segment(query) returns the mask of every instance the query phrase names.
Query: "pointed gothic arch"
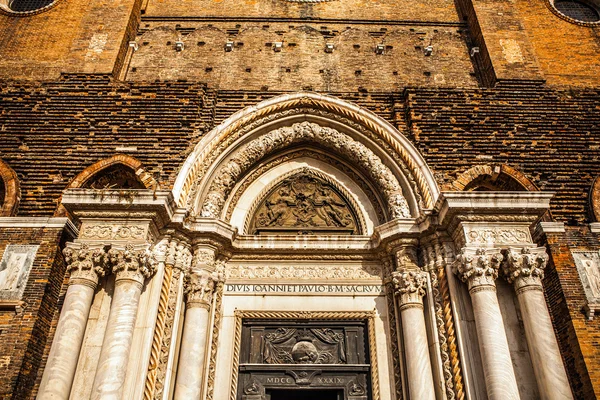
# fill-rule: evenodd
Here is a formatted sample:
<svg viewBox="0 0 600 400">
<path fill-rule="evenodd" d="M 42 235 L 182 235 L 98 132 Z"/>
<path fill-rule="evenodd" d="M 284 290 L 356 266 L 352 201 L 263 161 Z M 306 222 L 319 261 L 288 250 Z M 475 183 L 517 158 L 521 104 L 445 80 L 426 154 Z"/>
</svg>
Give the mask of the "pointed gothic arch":
<svg viewBox="0 0 600 400">
<path fill-rule="evenodd" d="M 15 216 L 19 203 L 21 194 L 19 180 L 14 170 L 4 161 L 0 160 L 0 216 Z"/>
<path fill-rule="evenodd" d="M 370 112 L 355 105 L 333 97 L 307 93 L 279 96 L 237 112 L 210 132 L 199 142 L 182 167 L 176 180 L 173 191 L 176 201 L 196 216 L 225 219 L 227 213 L 225 209 L 234 188 L 243 177 L 250 173 L 265 159 L 292 148 L 305 148 L 322 149 L 343 159 L 350 166 L 366 176 L 375 189 L 386 202 L 386 220 L 398 218 L 415 218 L 434 205 L 439 193 L 434 177 L 416 148 L 395 128 L 383 119 Z"/>
</svg>

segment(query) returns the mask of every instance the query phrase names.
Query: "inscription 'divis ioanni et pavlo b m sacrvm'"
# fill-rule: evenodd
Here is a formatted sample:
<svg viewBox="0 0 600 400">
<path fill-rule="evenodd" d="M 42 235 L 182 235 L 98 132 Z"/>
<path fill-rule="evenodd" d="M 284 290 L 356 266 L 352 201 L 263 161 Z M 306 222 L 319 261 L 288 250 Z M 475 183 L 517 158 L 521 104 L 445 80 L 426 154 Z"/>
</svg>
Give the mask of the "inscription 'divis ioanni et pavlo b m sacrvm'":
<svg viewBox="0 0 600 400">
<path fill-rule="evenodd" d="M 232 293 L 352 293 L 377 294 L 382 293 L 384 289 L 382 285 L 337 285 L 315 284 L 225 284 L 225 291 Z"/>
</svg>

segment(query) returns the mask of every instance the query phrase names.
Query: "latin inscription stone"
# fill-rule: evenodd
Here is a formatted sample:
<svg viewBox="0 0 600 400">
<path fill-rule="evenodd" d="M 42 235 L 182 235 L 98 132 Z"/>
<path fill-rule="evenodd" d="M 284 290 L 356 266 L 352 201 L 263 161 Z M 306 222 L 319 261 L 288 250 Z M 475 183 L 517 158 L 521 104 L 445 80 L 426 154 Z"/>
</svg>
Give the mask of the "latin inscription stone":
<svg viewBox="0 0 600 400">
<path fill-rule="evenodd" d="M 316 294 L 334 294 L 338 293 L 353 294 L 370 294 L 377 295 L 383 293 L 384 287 L 381 285 L 347 285 L 291 284 L 225 284 L 225 291 L 229 293 L 282 293 L 297 294 L 301 293 Z"/>
</svg>

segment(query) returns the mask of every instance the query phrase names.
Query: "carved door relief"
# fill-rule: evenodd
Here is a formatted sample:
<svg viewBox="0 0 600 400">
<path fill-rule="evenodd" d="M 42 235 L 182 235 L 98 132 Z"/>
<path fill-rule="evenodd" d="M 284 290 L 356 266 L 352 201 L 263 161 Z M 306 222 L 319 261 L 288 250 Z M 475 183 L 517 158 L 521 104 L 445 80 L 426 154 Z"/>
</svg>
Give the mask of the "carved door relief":
<svg viewBox="0 0 600 400">
<path fill-rule="evenodd" d="M 310 397 L 314 400 L 370 400 L 370 380 L 371 366 L 369 360 L 368 330 L 366 321 L 277 321 L 243 320 L 242 329 L 237 400 L 272 400 Z"/>
</svg>

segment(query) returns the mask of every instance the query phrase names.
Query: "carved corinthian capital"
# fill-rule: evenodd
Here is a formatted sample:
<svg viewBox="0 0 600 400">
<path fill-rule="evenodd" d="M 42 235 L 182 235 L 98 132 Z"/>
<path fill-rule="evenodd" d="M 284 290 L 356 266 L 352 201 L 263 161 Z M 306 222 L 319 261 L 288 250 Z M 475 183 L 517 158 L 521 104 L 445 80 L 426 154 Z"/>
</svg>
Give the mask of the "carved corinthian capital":
<svg viewBox="0 0 600 400">
<path fill-rule="evenodd" d="M 98 283 L 98 278 L 103 276 L 108 272 L 109 268 L 107 263 L 106 254 L 103 247 L 99 246 L 91 248 L 85 243 L 78 246 L 70 242 L 63 252 L 67 265 L 67 269 L 70 273 L 70 285 L 82 284 L 91 287 L 95 289 Z"/>
<path fill-rule="evenodd" d="M 401 271 L 396 271 L 392 273 L 392 279 L 395 289 L 395 293 L 399 300 L 401 311 L 403 308 L 416 306 L 421 307 L 423 306 L 422 297 L 426 294 L 427 280 L 427 273 L 421 270 L 403 270 Z"/>
<path fill-rule="evenodd" d="M 202 307 L 208 309 L 210 309 L 212 302 L 212 297 L 215 289 L 215 285 L 223 280 L 223 275 L 219 271 L 211 272 L 204 270 L 189 270 L 185 277 L 184 286 L 184 291 L 186 295 L 187 303 L 187 307 Z"/>
<path fill-rule="evenodd" d="M 548 257 L 544 248 L 530 248 L 516 249 L 512 248 L 506 251 L 506 261 L 502 264 L 504 273 L 509 283 L 513 283 L 517 294 L 529 289 L 539 290 L 543 290 L 542 285 L 542 280 L 544 276 L 544 270 L 547 263 Z"/>
<path fill-rule="evenodd" d="M 477 249 L 469 248 L 463 248 L 461 252 L 457 257 L 452 267 L 454 273 L 464 282 L 468 283 L 469 291 L 488 290 L 495 290 L 495 281 L 498 277 L 498 273 L 503 257 L 498 249 L 488 248 L 481 248 Z"/>
<path fill-rule="evenodd" d="M 113 247 L 109 250 L 108 255 L 109 260 L 117 280 L 126 279 L 133 280 L 141 284 L 148 278 L 153 275 L 156 270 L 156 261 L 154 256 L 148 249 L 146 245 L 133 245 L 129 244 L 122 248 Z"/>
</svg>

